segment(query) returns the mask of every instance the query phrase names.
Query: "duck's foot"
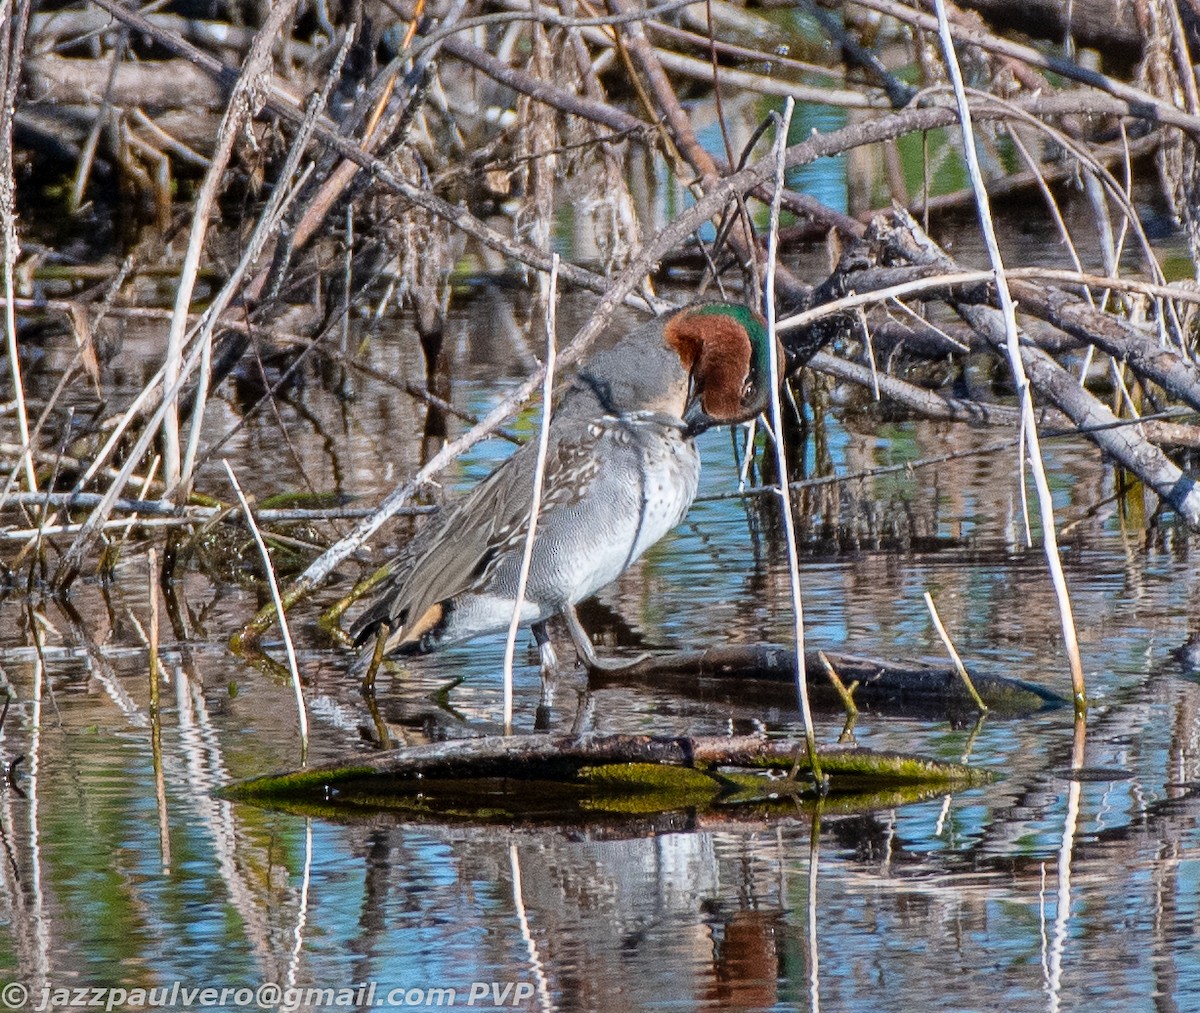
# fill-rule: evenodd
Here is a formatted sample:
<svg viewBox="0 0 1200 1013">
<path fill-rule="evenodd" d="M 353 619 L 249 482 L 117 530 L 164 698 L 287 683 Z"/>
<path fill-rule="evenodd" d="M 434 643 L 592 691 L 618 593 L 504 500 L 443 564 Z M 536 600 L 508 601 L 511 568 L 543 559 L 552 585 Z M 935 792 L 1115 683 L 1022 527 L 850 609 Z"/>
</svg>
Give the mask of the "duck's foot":
<svg viewBox="0 0 1200 1013">
<path fill-rule="evenodd" d="M 646 661 L 651 655 L 643 653 L 631 659 L 618 661 L 603 660 L 599 658 L 587 633 L 584 629 L 573 606 L 568 606 L 562 613 L 577 652 L 585 668 L 590 672 L 596 671 L 616 674 L 625 672 L 634 668 Z"/>
</svg>

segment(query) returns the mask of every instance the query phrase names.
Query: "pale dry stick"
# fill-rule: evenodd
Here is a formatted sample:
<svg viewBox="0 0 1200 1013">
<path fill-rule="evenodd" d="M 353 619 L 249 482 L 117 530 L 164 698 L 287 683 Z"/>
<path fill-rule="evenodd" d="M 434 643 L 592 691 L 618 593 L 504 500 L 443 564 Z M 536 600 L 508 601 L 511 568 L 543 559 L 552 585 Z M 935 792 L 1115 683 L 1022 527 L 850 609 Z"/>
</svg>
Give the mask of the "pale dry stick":
<svg viewBox="0 0 1200 1013">
<path fill-rule="evenodd" d="M 265 573 L 280 625 L 296 700 L 298 721 L 301 741 L 301 764 L 306 763 L 308 744 L 308 720 L 296 655 L 286 615 L 282 603 L 278 585 L 268 550 L 255 521 L 249 504 L 227 459 L 221 459 L 246 518 L 247 524 L 253 536 L 263 561 Z"/>
<path fill-rule="evenodd" d="M 1059 206 L 1040 167 L 1018 133 L 1010 124 L 1007 133 L 1016 150 L 1026 165 L 1028 173 L 1035 181 L 1073 265 L 1076 272 L 1083 273 L 1084 268 Z M 1090 305 L 1096 305 L 1090 289 L 1085 289 L 1085 297 Z"/>
<path fill-rule="evenodd" d="M 812 63 L 784 55 L 781 50 L 768 51 L 736 44 L 715 36 L 723 35 L 720 25 L 712 32 L 704 25 L 704 31 L 686 29 L 658 19 L 658 13 L 648 9 L 646 23 L 654 35 L 682 41 L 696 48 L 707 48 L 721 55 L 726 55 L 736 60 L 744 60 L 760 66 L 770 64 L 771 69 L 789 70 L 798 74 L 815 76 L 844 85 L 847 77 L 844 68 Z"/>
<path fill-rule="evenodd" d="M 151 134 L 159 149 L 168 154 L 172 155 L 179 161 L 188 163 L 203 170 L 209 166 L 210 160 L 185 144 L 163 129 L 140 108 L 130 110 L 134 123 Z"/>
<path fill-rule="evenodd" d="M 152 749 L 152 764 L 155 782 L 156 798 L 159 821 L 160 849 L 163 874 L 169 874 L 171 866 L 171 853 L 161 739 L 159 637 L 159 611 L 157 577 L 157 550 L 151 547 L 147 555 L 148 587 L 150 603 L 149 660 L 151 741 Z"/>
<path fill-rule="evenodd" d="M 60 525 L 47 525 L 41 528 L 25 528 L 6 530 L 0 530 L 0 542 L 25 542 L 40 535 L 45 538 L 61 535 L 79 535 L 85 528 L 85 524 L 62 524 Z M 190 527 L 203 522 L 195 517 L 143 517 L 136 519 L 136 526 L 143 529 L 164 529 Z M 130 524 L 127 518 L 111 519 L 93 530 L 102 531 L 123 530 Z"/>
<path fill-rule="evenodd" d="M 981 714 L 987 713 L 989 709 L 980 696 L 964 664 L 940 618 L 930 593 L 927 590 L 924 594 L 924 599 L 931 616 L 932 621 L 936 630 L 939 635 L 956 671 Z"/>
<path fill-rule="evenodd" d="M 21 549 L 12 565 L 17 567 L 28 552 L 35 559 L 43 558 L 42 554 L 44 530 L 53 515 L 47 498 L 57 481 L 61 466 L 61 455 L 65 448 L 61 441 L 47 481 L 47 490 L 42 502 L 38 524 L 38 533 L 32 537 L 29 543 Z M 69 433 L 72 429 L 75 412 L 74 407 L 68 407 L 64 431 Z M 31 439 L 35 439 L 38 429 L 36 429 Z"/>
<path fill-rule="evenodd" d="M 784 524 L 788 556 L 788 568 L 794 628 L 796 665 L 795 674 L 798 702 L 802 717 L 809 764 L 813 779 L 820 791 L 823 787 L 823 778 L 817 751 L 815 731 L 808 697 L 805 659 L 803 610 L 799 577 L 798 545 L 790 493 L 787 482 L 787 466 L 780 387 L 783 381 L 776 336 L 775 289 L 775 270 L 778 253 L 778 224 L 784 186 L 784 153 L 795 101 L 787 98 L 781 121 L 777 124 L 775 185 L 771 206 L 764 291 L 769 349 L 770 379 L 770 419 L 779 484 L 779 498 Z"/>
<path fill-rule="evenodd" d="M 891 109 L 890 103 L 881 90 L 873 89 L 871 94 L 849 89 L 829 89 L 804 85 L 723 66 L 720 74 L 722 85 L 764 95 L 788 97 L 810 103 L 826 104 L 849 109 Z M 683 76 L 701 81 L 712 82 L 711 64 L 707 61 L 655 46 L 655 51 L 662 66 Z"/>
<path fill-rule="evenodd" d="M 542 411 L 529 517 L 518 578 L 513 611 L 506 639 L 503 668 L 503 716 L 505 735 L 512 735 L 513 703 L 513 668 L 516 639 L 525 597 L 543 491 L 551 417 L 551 400 L 555 375 L 557 278 L 559 255 L 554 252 L 546 288 L 545 326 L 546 330 L 546 358 L 543 371 L 542 396 Z"/>
<path fill-rule="evenodd" d="M 19 357 L 13 301 L 15 294 L 15 265 L 20 250 L 16 227 L 15 184 L 12 135 L 17 93 L 21 76 L 21 66 L 31 5 L 30 0 L 19 0 L 18 8 L 14 14 L 11 0 L 0 0 L 0 76 L 2 80 L 0 116 L 0 224 L 3 230 L 4 253 L 5 331 L 14 399 L 16 403 L 19 437 L 23 447 L 22 461 L 27 487 L 31 491 L 37 490 L 37 479 L 30 448 L 30 433 Z"/>
<path fill-rule="evenodd" d="M 872 381 L 873 399 L 877 402 L 881 401 L 879 377 L 871 334 L 866 317 L 865 311 L 860 307 L 856 313 L 863 335 Z"/>
<path fill-rule="evenodd" d="M 944 0 L 934 0 L 940 41 L 957 103 L 967 168 L 975 191 L 980 224 L 993 268 L 1006 332 L 1008 357 L 1016 385 L 1024 419 L 1022 429 L 1028 441 L 1028 458 L 1037 491 L 1043 531 L 1043 545 L 1059 609 L 1064 642 L 1070 666 L 1075 710 L 1080 715 L 1086 712 L 1087 701 L 1082 662 L 1066 581 L 1058 549 L 1053 503 L 1041 455 L 1030 385 L 1023 365 L 1014 306 L 992 222 L 989 203 L 978 161 L 971 115 L 952 38 Z"/>
<path fill-rule="evenodd" d="M 189 428 L 189 438 L 180 476 L 180 485 L 185 493 L 190 489 L 209 390 L 212 335 L 215 328 L 245 276 L 258 260 L 271 237 L 277 232 L 282 218 L 307 176 L 307 172 L 297 175 L 300 161 L 307 147 L 318 117 L 324 109 L 354 38 L 354 31 L 348 31 L 334 59 L 322 89 L 310 100 L 305 117 L 299 127 L 276 183 L 237 265 L 201 318 L 196 339 L 204 344 L 199 372 L 198 385 Z"/>
<path fill-rule="evenodd" d="M 131 525 L 131 518 L 108 519 L 102 525 L 74 524 L 48 525 L 42 528 L 0 529 L 0 541 L 9 542 L 26 541 L 38 535 L 39 531 L 43 537 L 62 535 L 79 535 L 85 532 L 110 531 L 123 531 Z M 132 518 L 132 525 L 140 529 L 153 530 L 210 526 L 229 511 L 225 508 L 205 515 L 187 514 L 180 516 L 140 516 Z M 344 517 L 324 515 L 314 516 L 298 515 L 291 511 L 281 516 L 268 516 L 274 512 L 264 511 L 263 521 L 307 521 L 316 520 L 359 519 L 365 514 L 361 511 Z M 321 546 L 275 533 L 272 537 L 303 548 L 307 552 L 319 550 Z M 428 508 L 424 511 L 416 510 L 409 513 L 435 512 Z"/>
<path fill-rule="evenodd" d="M 891 312 L 893 308 L 899 310 L 919 326 L 934 331 L 950 346 L 956 350 L 965 354 L 969 354 L 971 349 L 969 344 L 964 343 L 951 335 L 948 331 L 941 327 L 936 322 L 927 319 L 910 307 L 903 300 L 893 300 L 894 307 L 889 306 L 887 310 L 889 319 L 893 319 Z M 903 322 L 897 320 L 898 324 Z"/>
<path fill-rule="evenodd" d="M 1170 23 L 1170 35 L 1175 59 L 1182 72 L 1178 74 L 1179 86 L 1184 93 L 1187 110 L 1194 114 L 1200 112 L 1200 95 L 1197 90 L 1197 84 L 1193 67 L 1193 59 L 1189 51 L 1187 37 L 1180 10 L 1173 4 L 1165 4 L 1166 16 Z"/>
<path fill-rule="evenodd" d="M 255 37 L 227 104 L 218 133 L 214 153 L 196 199 L 188 243 L 180 273 L 164 363 L 163 386 L 171 388 L 179 377 L 190 306 L 213 205 L 222 186 L 224 175 L 243 125 L 255 111 L 251 105 L 260 101 L 256 93 L 270 80 L 269 65 L 277 38 L 297 5 L 298 0 L 281 0 L 270 6 L 268 14 Z M 164 418 L 164 476 L 167 498 L 174 495 L 181 481 L 180 422 L 177 408 L 173 403 Z"/>
<path fill-rule="evenodd" d="M 113 505 L 114 511 L 191 520 L 199 522 L 210 520 L 226 512 L 228 508 L 223 506 L 207 506 L 194 504 L 178 507 L 166 500 L 154 500 L 144 498 L 161 462 L 160 456 L 156 455 L 152 461 L 149 473 L 140 479 L 142 488 L 136 498 L 119 498 Z M 370 507 L 346 507 L 314 508 L 296 507 L 292 508 L 270 508 L 257 511 L 256 516 L 261 521 L 284 522 L 359 519 L 375 512 Z M 57 508 L 82 508 L 96 506 L 104 497 L 98 493 L 39 493 L 13 493 L 7 501 L 14 505 L 47 505 Z M 402 509 L 399 513 L 405 516 L 423 515 L 437 512 L 439 508 L 433 505 L 419 505 Z M 64 458 L 62 462 L 68 464 L 74 459 Z"/>
</svg>

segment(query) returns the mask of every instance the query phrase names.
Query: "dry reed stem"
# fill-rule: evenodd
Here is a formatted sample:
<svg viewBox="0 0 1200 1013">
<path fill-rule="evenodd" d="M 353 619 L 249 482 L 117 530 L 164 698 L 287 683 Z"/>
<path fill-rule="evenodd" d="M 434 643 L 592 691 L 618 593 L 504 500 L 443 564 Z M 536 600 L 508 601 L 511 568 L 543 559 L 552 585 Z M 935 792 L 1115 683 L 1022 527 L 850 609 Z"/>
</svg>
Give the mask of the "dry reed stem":
<svg viewBox="0 0 1200 1013">
<path fill-rule="evenodd" d="M 789 97 L 785 102 L 782 120 L 777 123 L 775 192 L 771 207 L 764 292 L 769 347 L 770 377 L 770 420 L 778 479 L 779 502 L 784 524 L 795 641 L 797 699 L 803 721 L 809 766 L 818 789 L 822 790 L 823 780 L 807 687 L 803 609 L 799 576 L 798 543 L 790 493 L 787 483 L 788 470 L 780 389 L 784 379 L 780 365 L 776 331 L 776 302 L 775 279 L 778 250 L 778 231 L 782 192 L 784 185 L 784 154 L 795 102 Z"/>
<path fill-rule="evenodd" d="M 223 463 L 257 546 L 264 565 L 264 571 L 279 620 L 296 700 L 298 722 L 301 741 L 301 764 L 306 763 L 308 746 L 308 720 L 296 655 L 274 570 L 267 547 L 258 528 L 249 504 L 228 461 L 223 459 Z"/>
<path fill-rule="evenodd" d="M 18 420 L 18 432 L 23 449 L 21 461 L 29 491 L 37 490 L 37 479 L 31 454 L 29 423 L 19 357 L 13 301 L 15 294 L 15 264 L 20 250 L 16 227 L 15 184 L 13 157 L 13 121 L 22 68 L 22 61 L 31 5 L 30 0 L 19 0 L 17 11 L 13 11 L 12 0 L 3 0 L 0 4 L 0 52 L 0 135 L 0 226 L 3 230 L 4 253 L 5 337 Z"/>
<path fill-rule="evenodd" d="M 1006 334 L 1008 355 L 1024 418 L 1023 432 L 1029 443 L 1028 459 L 1033 475 L 1038 496 L 1043 532 L 1043 545 L 1059 608 L 1064 643 L 1070 666 L 1075 710 L 1081 714 L 1086 711 L 1086 690 L 1078 640 L 1066 580 L 1058 550 L 1053 503 L 1041 455 L 1030 385 L 1023 364 L 1014 306 L 991 218 L 990 207 L 978 160 L 970 109 L 965 92 L 951 34 L 944 0 L 934 0 L 944 60 L 952 82 L 957 102 L 967 168 L 975 191 L 981 228 L 995 276 Z"/>
<path fill-rule="evenodd" d="M 552 256 L 551 270 L 545 285 L 545 301 L 546 358 L 543 366 L 542 407 L 529 518 L 523 547 L 513 611 L 506 638 L 503 667 L 503 718 L 505 735 L 512 735 L 513 701 L 513 666 L 517 633 L 521 620 L 521 610 L 524 603 L 543 491 L 551 421 L 551 401 L 555 376 L 556 339 L 557 273 L 559 257 L 556 252 Z"/>
</svg>

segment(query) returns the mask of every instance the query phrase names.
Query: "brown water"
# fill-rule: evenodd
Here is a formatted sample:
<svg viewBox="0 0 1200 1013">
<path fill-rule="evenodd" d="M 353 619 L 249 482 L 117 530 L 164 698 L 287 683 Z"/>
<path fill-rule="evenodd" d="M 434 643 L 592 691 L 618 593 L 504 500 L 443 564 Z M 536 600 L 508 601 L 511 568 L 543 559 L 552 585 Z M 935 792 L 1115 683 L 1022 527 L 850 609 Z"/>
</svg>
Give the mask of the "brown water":
<svg viewBox="0 0 1200 1013">
<path fill-rule="evenodd" d="M 292 688 L 231 654 L 225 641 L 258 607 L 253 548 L 242 544 L 247 565 L 186 566 L 174 614 L 163 613 L 162 782 L 156 785 L 145 636 L 150 611 L 143 544 L 131 542 L 111 586 L 80 582 L 67 605 L 9 594 L 0 603 L 0 683 L 13 697 L 0 742 L 16 782 L 0 789 L 0 975 L 29 989 L 35 1006 L 64 987 L 284 989 L 278 1009 L 449 1005 L 459 1006 L 612 1011 L 726 1009 L 1200 1011 L 1200 800 L 1200 665 L 1171 653 L 1200 629 L 1195 537 L 1117 502 L 1113 474 L 1078 440 L 1046 443 L 1091 698 L 1085 760 L 1096 779 L 1068 779 L 1073 735 L 1069 708 L 964 728 L 941 720 L 862 715 L 854 731 L 860 745 L 975 763 L 1001 776 L 986 786 L 896 809 L 739 822 L 680 812 L 668 827 L 476 827 L 378 817 L 344 825 L 214 800 L 214 788 L 300 763 Z M 1015 447 L 843 483 L 839 496 L 810 496 L 801 573 L 808 645 L 880 657 L 941 658 L 922 596 L 928 590 L 969 665 L 1069 692 L 1058 620 L 1041 551 L 1024 546 Z M 584 620 L 612 652 L 791 639 L 786 575 L 773 526 L 739 499 L 709 499 L 738 485 L 729 435 L 705 435 L 702 497 L 683 525 L 589 607 Z M 272 410 L 251 416 L 222 450 L 250 493 L 313 489 L 354 495 L 370 505 L 419 464 L 423 405 L 355 372 L 315 375 Z M 500 636 L 416 660 L 379 682 L 379 707 L 394 736 L 411 742 L 496 729 L 501 715 Z M 660 734 L 797 733 L 795 710 L 738 693 L 685 695 L 648 685 L 596 691 L 587 703 L 596 729 Z M 480 415 L 523 376 L 535 354 L 504 295 L 483 285 L 450 322 L 451 394 L 457 407 Z M 314 635 L 312 603 L 294 614 L 315 762 L 370 747 L 371 720 L 348 672 L 350 656 Z M 996 443 L 1006 434 L 924 423 L 882 424 L 825 418 L 822 445 L 840 475 Z M 130 330 L 109 375 L 111 404 L 124 405 L 161 359 L 161 333 Z M 367 361 L 398 380 L 424 381 L 415 335 L 391 322 L 371 339 Z M 31 399 L 46 398 L 75 347 L 52 338 L 29 376 Z M 510 449 L 497 440 L 479 447 L 444 477 L 451 490 L 474 482 Z M 539 687 L 534 657 L 518 652 L 517 727 L 530 730 Z M 225 387 L 206 419 L 208 441 L 241 422 L 246 404 Z M 1064 257 L 1053 236 L 1009 233 L 1046 264 Z M 251 994 L 172 1000 L 174 1007 L 254 1008 Z M 572 725 L 580 678 L 560 692 L 554 728 Z M 230 495 L 219 459 L 202 469 L 200 489 Z M 836 740 L 842 716 L 819 713 L 820 741 Z M 587 306 L 567 303 L 561 327 L 570 335 Z M 529 411 L 509 427 L 528 436 L 537 420 Z M 348 589 L 353 564 L 320 604 Z M 349 522 L 312 532 L 327 544 Z M 283 657 L 274 632 L 265 647 Z"/>
</svg>

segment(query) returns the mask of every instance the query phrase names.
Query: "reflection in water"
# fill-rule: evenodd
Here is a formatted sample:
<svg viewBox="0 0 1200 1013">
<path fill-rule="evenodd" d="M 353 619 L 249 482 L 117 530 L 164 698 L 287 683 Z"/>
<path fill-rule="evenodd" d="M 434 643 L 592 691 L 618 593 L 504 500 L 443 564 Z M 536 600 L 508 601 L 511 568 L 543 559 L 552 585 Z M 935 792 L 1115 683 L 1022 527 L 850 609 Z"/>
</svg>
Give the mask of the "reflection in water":
<svg viewBox="0 0 1200 1013">
<path fill-rule="evenodd" d="M 1048 1008 L 1054 1013 L 1060 1009 L 1063 959 L 1071 916 L 1071 864 L 1080 809 L 1082 778 L 1074 775 L 1068 782 L 1066 812 L 1056 870 L 1057 889 L 1054 925 L 1048 955 L 1043 937 L 1043 962 L 1046 978 L 1045 986 L 1048 997 Z M 1086 724 L 1082 716 L 1076 716 L 1071 768 L 1074 773 L 1080 771 L 1084 763 L 1086 736 Z"/>
</svg>

